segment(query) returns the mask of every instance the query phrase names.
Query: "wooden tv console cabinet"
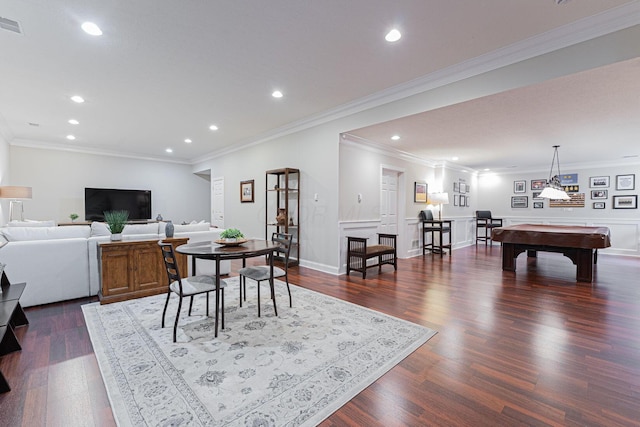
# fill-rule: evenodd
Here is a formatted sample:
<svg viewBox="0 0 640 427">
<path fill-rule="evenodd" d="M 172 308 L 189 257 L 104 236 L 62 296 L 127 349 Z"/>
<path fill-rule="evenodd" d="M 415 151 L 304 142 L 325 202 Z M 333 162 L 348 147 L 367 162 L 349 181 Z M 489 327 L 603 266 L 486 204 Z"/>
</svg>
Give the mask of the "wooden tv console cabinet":
<svg viewBox="0 0 640 427">
<path fill-rule="evenodd" d="M 167 274 L 161 252 L 157 240 L 131 240 L 129 241 L 111 241 L 98 244 L 98 256 L 99 260 L 101 288 L 99 293 L 100 303 L 103 304 L 121 301 L 168 292 Z M 187 273 L 187 256 L 176 253 L 178 266 L 183 276 Z M 173 244 L 174 249 L 178 246 L 187 243 L 188 238 L 167 238 L 162 240 Z"/>
</svg>

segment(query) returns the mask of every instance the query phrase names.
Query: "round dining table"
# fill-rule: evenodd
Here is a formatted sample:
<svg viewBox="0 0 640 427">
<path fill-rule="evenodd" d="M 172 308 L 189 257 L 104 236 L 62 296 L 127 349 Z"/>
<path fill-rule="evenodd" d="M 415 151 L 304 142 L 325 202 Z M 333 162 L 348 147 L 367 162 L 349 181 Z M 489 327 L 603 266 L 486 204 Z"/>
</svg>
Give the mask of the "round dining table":
<svg viewBox="0 0 640 427">
<path fill-rule="evenodd" d="M 243 259 L 243 267 L 245 258 L 255 257 L 263 255 L 268 255 L 270 270 L 270 285 L 272 293 L 274 288 L 273 275 L 273 252 L 277 250 L 281 245 L 279 243 L 268 240 L 251 239 L 241 243 L 229 244 L 221 243 L 214 241 L 204 241 L 186 244 L 176 247 L 176 251 L 183 254 L 192 256 L 192 271 L 194 275 L 196 271 L 196 258 L 214 260 L 216 269 L 215 280 L 216 287 L 215 296 L 215 312 L 214 337 L 218 336 L 220 280 L 220 261 L 224 260 Z"/>
</svg>

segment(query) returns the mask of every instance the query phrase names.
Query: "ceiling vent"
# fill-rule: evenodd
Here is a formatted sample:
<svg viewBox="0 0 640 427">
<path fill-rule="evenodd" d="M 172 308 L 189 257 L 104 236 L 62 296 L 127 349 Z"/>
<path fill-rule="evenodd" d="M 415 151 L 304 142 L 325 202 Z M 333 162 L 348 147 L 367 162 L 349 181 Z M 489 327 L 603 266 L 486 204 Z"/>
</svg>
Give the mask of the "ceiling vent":
<svg viewBox="0 0 640 427">
<path fill-rule="evenodd" d="M 11 20 L 6 18 L 0 17 L 0 28 L 6 30 L 14 32 L 20 34 L 22 34 L 19 23 L 16 21 Z"/>
</svg>

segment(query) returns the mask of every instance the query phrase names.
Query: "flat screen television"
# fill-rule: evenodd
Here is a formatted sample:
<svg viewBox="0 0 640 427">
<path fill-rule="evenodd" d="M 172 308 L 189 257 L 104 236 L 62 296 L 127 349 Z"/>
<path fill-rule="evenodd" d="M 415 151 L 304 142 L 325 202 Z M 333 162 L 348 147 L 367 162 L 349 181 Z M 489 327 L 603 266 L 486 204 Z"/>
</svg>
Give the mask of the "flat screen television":
<svg viewBox="0 0 640 427">
<path fill-rule="evenodd" d="M 151 190 L 145 190 L 105 189 L 103 188 L 85 188 L 85 221 L 104 221 L 104 211 L 125 210 L 129 212 L 129 220 L 147 220 L 151 218 Z"/>
</svg>

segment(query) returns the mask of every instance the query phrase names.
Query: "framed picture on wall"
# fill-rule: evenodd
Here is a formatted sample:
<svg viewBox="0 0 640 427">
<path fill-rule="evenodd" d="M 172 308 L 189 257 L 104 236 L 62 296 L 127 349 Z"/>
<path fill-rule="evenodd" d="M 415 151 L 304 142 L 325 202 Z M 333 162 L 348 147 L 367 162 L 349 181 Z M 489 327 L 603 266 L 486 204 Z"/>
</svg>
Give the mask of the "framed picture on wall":
<svg viewBox="0 0 640 427">
<path fill-rule="evenodd" d="M 541 193 L 541 191 L 533 191 L 532 194 L 532 199 L 535 200 L 544 200 L 544 199 L 539 197 Z"/>
<path fill-rule="evenodd" d="M 613 196 L 613 209 L 637 209 L 637 195 L 620 195 L 618 196 Z"/>
<path fill-rule="evenodd" d="M 533 204 L 533 208 L 535 209 L 539 209 L 544 208 L 544 202 L 540 201 L 534 201 Z"/>
<path fill-rule="evenodd" d="M 463 194 L 467 192 L 467 184 L 462 182 L 460 182 L 459 185 L 459 192 Z"/>
<path fill-rule="evenodd" d="M 605 202 L 593 202 L 593 209 L 605 209 Z"/>
<path fill-rule="evenodd" d="M 531 180 L 531 190 L 543 190 L 546 184 L 546 180 L 542 179 L 537 179 L 539 180 Z"/>
<path fill-rule="evenodd" d="M 608 190 L 591 190 L 591 199 L 607 199 L 608 197 Z"/>
<path fill-rule="evenodd" d="M 248 180 L 246 181 L 241 181 L 240 186 L 241 203 L 254 203 L 254 180 Z"/>
<path fill-rule="evenodd" d="M 511 207 L 514 208 L 528 208 L 528 196 L 512 196 L 511 199 Z"/>
<path fill-rule="evenodd" d="M 627 174 L 625 175 L 616 175 L 616 190 L 635 190 L 635 174 Z"/>
<path fill-rule="evenodd" d="M 590 177 L 590 188 L 608 188 L 610 184 L 610 177 L 608 176 L 593 176 L 595 177 Z"/>
<path fill-rule="evenodd" d="M 427 201 L 427 183 L 415 182 L 414 185 L 414 202 L 417 203 L 426 203 Z"/>
<path fill-rule="evenodd" d="M 526 191 L 526 181 L 524 180 L 517 180 L 519 181 L 514 181 L 514 188 L 513 192 L 516 193 L 525 193 Z"/>
<path fill-rule="evenodd" d="M 467 198 L 466 196 L 462 195 L 461 194 L 459 202 L 459 206 L 463 207 L 467 206 L 466 202 Z"/>
<path fill-rule="evenodd" d="M 457 182 L 453 182 L 453 190 L 455 193 L 459 192 L 459 183 Z"/>
<path fill-rule="evenodd" d="M 458 206 L 459 202 L 459 196 L 456 194 L 454 194 L 453 197 L 453 204 L 454 206 Z"/>
</svg>

